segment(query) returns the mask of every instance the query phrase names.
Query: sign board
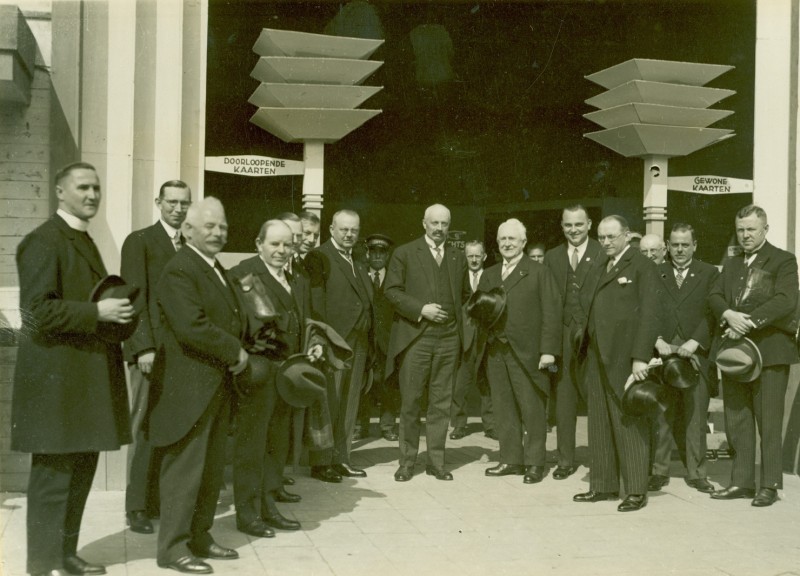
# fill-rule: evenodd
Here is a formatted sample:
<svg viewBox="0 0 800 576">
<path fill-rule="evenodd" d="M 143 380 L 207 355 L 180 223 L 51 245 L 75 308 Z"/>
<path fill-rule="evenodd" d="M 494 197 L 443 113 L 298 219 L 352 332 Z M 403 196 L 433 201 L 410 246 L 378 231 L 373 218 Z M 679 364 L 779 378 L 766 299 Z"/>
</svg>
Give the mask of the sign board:
<svg viewBox="0 0 800 576">
<path fill-rule="evenodd" d="M 237 156 L 205 157 L 205 170 L 254 177 L 300 175 L 304 175 L 304 162 L 291 160 L 278 159 L 269 157 L 249 155 L 241 155 Z"/>
<path fill-rule="evenodd" d="M 450 247 L 463 250 L 466 244 L 466 231 L 461 231 L 449 230 L 447 239 L 446 244 Z"/>
<path fill-rule="evenodd" d="M 718 194 L 753 193 L 753 181 L 749 180 L 709 175 L 703 175 L 699 176 L 668 177 L 668 190 L 691 192 L 702 194 Z"/>
</svg>

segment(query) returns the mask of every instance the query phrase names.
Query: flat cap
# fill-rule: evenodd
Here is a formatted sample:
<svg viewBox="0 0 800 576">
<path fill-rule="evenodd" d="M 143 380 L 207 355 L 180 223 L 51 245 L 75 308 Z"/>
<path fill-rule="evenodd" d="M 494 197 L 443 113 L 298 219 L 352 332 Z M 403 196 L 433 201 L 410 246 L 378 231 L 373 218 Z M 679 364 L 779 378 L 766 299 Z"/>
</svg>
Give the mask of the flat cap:
<svg viewBox="0 0 800 576">
<path fill-rule="evenodd" d="M 372 234 L 366 238 L 366 243 L 368 247 L 378 247 L 389 248 L 394 245 L 394 241 L 389 237 L 385 235 L 381 234 Z"/>
</svg>

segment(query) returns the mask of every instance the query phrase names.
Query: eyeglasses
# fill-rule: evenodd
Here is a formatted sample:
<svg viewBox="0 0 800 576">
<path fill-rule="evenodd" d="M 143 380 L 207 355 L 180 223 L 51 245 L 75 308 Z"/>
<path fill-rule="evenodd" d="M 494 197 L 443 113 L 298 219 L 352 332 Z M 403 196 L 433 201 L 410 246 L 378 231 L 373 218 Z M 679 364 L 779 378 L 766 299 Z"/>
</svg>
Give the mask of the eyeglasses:
<svg viewBox="0 0 800 576">
<path fill-rule="evenodd" d="M 598 241 L 602 243 L 606 241 L 613 242 L 623 235 L 623 233 L 619 233 L 621 234 L 611 235 L 598 235 Z"/>
</svg>

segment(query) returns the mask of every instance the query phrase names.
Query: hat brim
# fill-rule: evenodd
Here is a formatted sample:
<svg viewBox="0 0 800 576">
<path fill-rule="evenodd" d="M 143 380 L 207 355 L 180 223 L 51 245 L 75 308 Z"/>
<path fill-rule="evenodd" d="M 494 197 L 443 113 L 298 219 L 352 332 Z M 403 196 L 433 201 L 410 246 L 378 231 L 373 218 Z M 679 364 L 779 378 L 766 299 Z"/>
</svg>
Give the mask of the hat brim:
<svg viewBox="0 0 800 576">
<path fill-rule="evenodd" d="M 136 299 L 140 291 L 139 287 L 135 285 L 128 285 L 121 277 L 114 275 L 108 275 L 99 281 L 92 290 L 90 296 L 90 302 L 95 303 L 108 298 L 128 299 L 132 302 Z M 96 334 L 101 339 L 111 343 L 119 343 L 130 338 L 134 333 L 138 325 L 138 312 L 131 322 L 124 324 L 101 321 L 97 324 Z"/>
<path fill-rule="evenodd" d="M 655 415 L 665 410 L 666 406 L 663 396 L 665 391 L 663 384 L 651 378 L 644 380 L 635 382 L 628 387 L 623 394 L 621 402 L 623 412 L 628 415 L 638 417 Z"/>
<path fill-rule="evenodd" d="M 723 338 L 722 343 L 717 353 L 717 360 L 724 351 L 731 349 L 737 348 L 745 353 L 752 361 L 752 365 L 749 370 L 738 372 L 731 370 L 730 367 L 719 363 L 715 359 L 715 363 L 724 377 L 735 382 L 747 383 L 755 380 L 760 376 L 763 366 L 763 360 L 758 346 L 749 338 L 744 337 L 739 339 Z"/>
<path fill-rule="evenodd" d="M 277 373 L 275 382 L 279 394 L 284 401 L 292 407 L 301 408 L 306 408 L 319 401 L 325 400 L 327 392 L 326 387 L 326 376 L 310 362 L 305 354 L 295 354 L 286 359 L 280 366 Z"/>
</svg>

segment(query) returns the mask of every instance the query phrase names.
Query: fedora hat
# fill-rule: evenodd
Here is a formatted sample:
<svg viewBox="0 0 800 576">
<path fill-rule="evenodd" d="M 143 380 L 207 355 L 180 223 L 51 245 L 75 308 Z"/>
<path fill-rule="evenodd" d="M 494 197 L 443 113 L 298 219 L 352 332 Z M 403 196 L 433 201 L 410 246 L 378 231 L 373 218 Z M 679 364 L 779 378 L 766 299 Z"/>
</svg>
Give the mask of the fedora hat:
<svg viewBox="0 0 800 576">
<path fill-rule="evenodd" d="M 505 309 L 506 303 L 506 297 L 505 290 L 501 287 L 496 287 L 487 292 L 479 290 L 471 295 L 466 305 L 466 309 L 467 315 L 478 323 L 483 328 L 488 329 L 492 327 L 501 316 Z"/>
<path fill-rule="evenodd" d="M 325 374 L 314 366 L 305 354 L 299 353 L 289 357 L 279 366 L 276 378 L 276 385 L 279 393 L 286 403 L 293 407 L 300 408 L 310 407 L 313 403 L 326 399 L 326 384 L 327 380 Z"/>
<path fill-rule="evenodd" d="M 668 385 L 678 389 L 687 389 L 696 385 L 699 380 L 699 373 L 688 358 L 684 358 L 677 355 L 670 355 L 665 358 L 663 362 L 662 373 L 662 380 Z"/>
<path fill-rule="evenodd" d="M 99 281 L 94 287 L 90 295 L 90 302 L 95 303 L 109 298 L 128 299 L 133 303 L 140 291 L 139 286 L 129 285 L 120 277 L 115 275 L 108 275 Z M 110 343 L 119 343 L 131 337 L 137 328 L 138 322 L 138 310 L 131 322 L 124 324 L 112 322 L 99 321 L 97 327 L 97 336 Z"/>
<path fill-rule="evenodd" d="M 635 381 L 624 391 L 622 399 L 622 411 L 631 416 L 650 416 L 664 410 L 666 407 L 664 400 L 665 389 L 664 385 L 651 376 L 642 381 Z"/>
<path fill-rule="evenodd" d="M 748 338 L 736 339 L 723 338 L 715 360 L 717 366 L 722 374 L 729 379 L 738 382 L 751 382 L 760 376 L 762 368 L 762 358 L 759 350 L 753 341 Z"/>
</svg>

